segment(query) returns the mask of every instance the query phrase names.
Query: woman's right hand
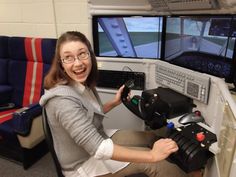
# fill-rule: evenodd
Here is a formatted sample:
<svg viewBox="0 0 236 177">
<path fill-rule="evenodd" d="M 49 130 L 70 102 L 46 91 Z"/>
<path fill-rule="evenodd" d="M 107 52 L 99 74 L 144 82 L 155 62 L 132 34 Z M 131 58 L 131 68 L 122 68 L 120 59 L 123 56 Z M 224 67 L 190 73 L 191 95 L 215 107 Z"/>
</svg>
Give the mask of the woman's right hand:
<svg viewBox="0 0 236 177">
<path fill-rule="evenodd" d="M 167 138 L 163 139 L 160 139 L 155 142 L 151 151 L 151 153 L 153 157 L 153 162 L 157 162 L 165 159 L 172 153 L 176 152 L 178 150 L 178 146 L 177 146 L 176 142 L 171 139 Z"/>
</svg>

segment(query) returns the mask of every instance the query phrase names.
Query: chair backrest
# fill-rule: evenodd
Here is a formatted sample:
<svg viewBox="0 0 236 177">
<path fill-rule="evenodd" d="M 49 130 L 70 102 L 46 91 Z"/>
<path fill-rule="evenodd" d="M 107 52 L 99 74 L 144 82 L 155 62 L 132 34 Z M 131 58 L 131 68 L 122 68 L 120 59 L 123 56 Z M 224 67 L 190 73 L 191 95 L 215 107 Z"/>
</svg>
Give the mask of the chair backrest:
<svg viewBox="0 0 236 177">
<path fill-rule="evenodd" d="M 11 102 L 15 104 L 16 106 L 21 107 L 27 106 L 31 104 L 38 103 L 40 98 L 43 93 L 43 79 L 49 68 L 54 54 L 56 43 L 56 39 L 42 38 L 17 37 L 16 37 L 9 37 L 8 47 L 10 59 L 8 69 L 8 77 L 9 83 L 13 88 L 12 98 Z"/>
<path fill-rule="evenodd" d="M 48 122 L 48 118 L 47 115 L 45 107 L 44 109 L 43 107 L 42 114 L 43 128 L 44 130 L 46 142 L 47 142 L 49 150 L 52 156 L 56 169 L 58 177 L 64 177 L 63 173 L 62 172 L 61 166 L 59 162 L 54 148 L 52 135 L 51 132 Z"/>
<path fill-rule="evenodd" d="M 8 38 L 10 37 L 4 36 L 0 36 L 0 85 L 6 85 L 8 81 L 7 78 L 8 77 L 7 74 L 8 74 L 7 71 L 9 56 L 8 49 Z"/>
<path fill-rule="evenodd" d="M 9 58 L 8 45 L 8 41 L 9 37 L 5 36 L 0 36 L 0 99 L 0 107 L 2 107 L 2 105 L 6 105 L 5 104 L 10 102 L 11 98 L 12 91 L 12 87 L 9 86 L 8 81 L 8 66 Z"/>
</svg>

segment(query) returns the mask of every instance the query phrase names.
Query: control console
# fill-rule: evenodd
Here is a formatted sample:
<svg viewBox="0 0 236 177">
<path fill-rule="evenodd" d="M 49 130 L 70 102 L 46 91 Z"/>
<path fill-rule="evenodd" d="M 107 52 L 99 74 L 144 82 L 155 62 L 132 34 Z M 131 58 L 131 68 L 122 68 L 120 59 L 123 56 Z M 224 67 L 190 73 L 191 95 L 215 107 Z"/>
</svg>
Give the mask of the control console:
<svg viewBox="0 0 236 177">
<path fill-rule="evenodd" d="M 172 123 L 168 123 L 167 126 L 167 137 L 170 138 L 176 142 L 179 148 L 179 150 L 175 153 L 171 154 L 168 158 L 168 160 L 176 164 L 187 173 L 193 171 L 201 169 L 205 166 L 209 158 L 213 156 L 213 153 L 210 152 L 209 149 L 210 146 L 217 141 L 216 135 L 203 127 L 196 123 L 188 124 L 188 125 L 175 128 Z"/>
<path fill-rule="evenodd" d="M 178 144 L 179 150 L 168 157 L 168 160 L 176 164 L 187 173 L 204 168 L 209 158 L 213 156 L 213 153 L 208 150 L 210 146 L 217 141 L 215 134 L 200 125 L 198 122 L 204 122 L 204 119 L 200 111 L 192 112 L 193 103 L 191 99 L 169 89 L 160 87 L 156 89 L 147 90 L 143 91 L 141 96 L 137 95 L 134 96 L 130 99 L 128 99 L 129 92 L 134 86 L 134 80 L 128 80 L 125 84 L 124 90 L 121 95 L 121 99 L 124 105 L 132 112 L 140 118 L 144 120 L 146 125 L 152 129 L 156 129 L 167 126 L 165 137 L 171 138 Z M 177 128 L 173 122 L 167 122 L 170 120 L 175 120 L 172 116 L 179 116 L 183 114 L 178 121 L 178 126 Z"/>
</svg>

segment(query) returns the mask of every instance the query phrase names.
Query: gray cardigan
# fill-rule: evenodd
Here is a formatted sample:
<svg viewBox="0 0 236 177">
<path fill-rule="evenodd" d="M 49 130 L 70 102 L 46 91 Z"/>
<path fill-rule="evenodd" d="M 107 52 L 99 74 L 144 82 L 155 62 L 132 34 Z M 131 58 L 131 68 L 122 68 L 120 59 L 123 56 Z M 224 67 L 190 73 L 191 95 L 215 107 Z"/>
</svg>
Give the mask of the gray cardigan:
<svg viewBox="0 0 236 177">
<path fill-rule="evenodd" d="M 94 155 L 101 142 L 108 137 L 104 132 L 102 123 L 104 116 L 103 112 L 98 112 L 86 99 L 83 95 L 83 91 L 75 87 L 62 85 L 58 85 L 58 86 L 49 90 L 46 90 L 44 95 L 40 98 L 40 105 L 45 107 L 48 115 L 48 119 L 54 142 L 55 150 L 62 167 L 64 171 L 74 171 L 84 162 L 91 156 Z M 101 107 L 101 102 L 95 89 L 93 91 Z"/>
</svg>

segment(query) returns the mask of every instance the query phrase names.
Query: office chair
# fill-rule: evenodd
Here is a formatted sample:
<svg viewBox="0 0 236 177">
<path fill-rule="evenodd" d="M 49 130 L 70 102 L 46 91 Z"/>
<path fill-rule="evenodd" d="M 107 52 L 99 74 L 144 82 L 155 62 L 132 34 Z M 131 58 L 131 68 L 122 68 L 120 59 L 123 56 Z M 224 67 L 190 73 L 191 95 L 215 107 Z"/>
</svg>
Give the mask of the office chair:
<svg viewBox="0 0 236 177">
<path fill-rule="evenodd" d="M 56 153 L 54 149 L 53 141 L 51 132 L 48 122 L 47 114 L 45 108 L 43 108 L 42 111 L 42 117 L 44 133 L 45 133 L 45 138 L 48 145 L 49 150 L 52 156 L 56 169 L 56 170 L 58 177 L 64 177 L 63 173 L 62 172 L 61 166 L 58 160 Z"/>
<path fill-rule="evenodd" d="M 46 110 L 44 107 L 42 110 L 42 115 L 43 127 L 45 135 L 45 138 L 48 145 L 49 150 L 53 158 L 54 163 L 56 168 L 56 170 L 58 177 L 64 177 L 64 174 L 63 176 L 61 166 L 56 155 L 53 144 L 53 141 L 49 125 L 48 124 L 48 120 Z M 148 176 L 142 173 L 138 173 L 136 174 L 135 174 L 127 176 L 125 177 L 148 177 Z"/>
</svg>

